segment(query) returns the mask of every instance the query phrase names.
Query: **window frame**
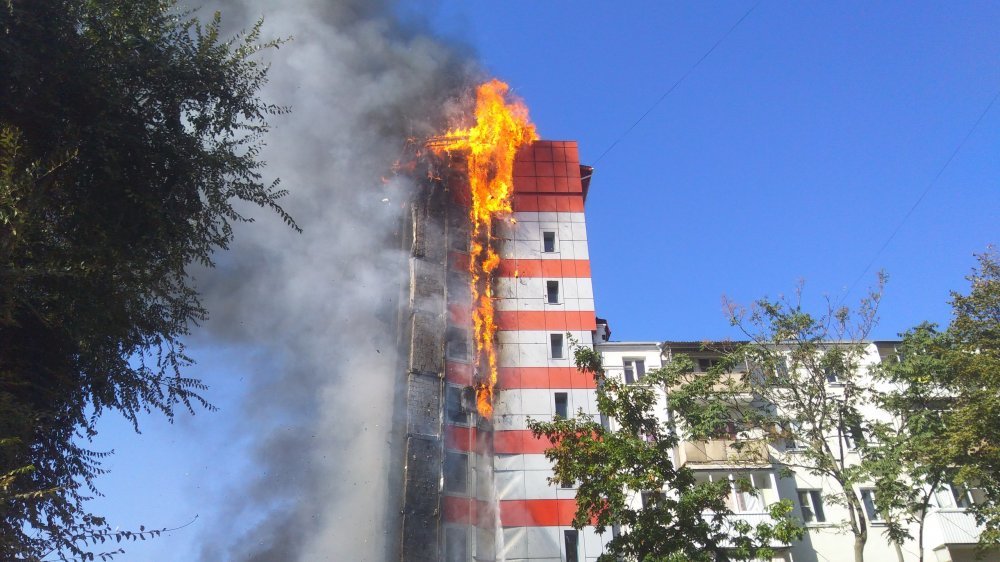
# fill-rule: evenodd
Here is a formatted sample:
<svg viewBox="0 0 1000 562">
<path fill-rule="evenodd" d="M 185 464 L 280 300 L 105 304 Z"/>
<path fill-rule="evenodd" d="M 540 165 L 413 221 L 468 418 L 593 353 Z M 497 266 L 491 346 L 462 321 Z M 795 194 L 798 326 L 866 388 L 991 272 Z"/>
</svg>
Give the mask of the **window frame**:
<svg viewBox="0 0 1000 562">
<path fill-rule="evenodd" d="M 554 416 L 564 419 L 569 419 L 569 392 L 554 392 Z M 562 413 L 560 413 L 560 409 L 563 409 Z"/>
<path fill-rule="evenodd" d="M 810 489 L 796 489 L 797 496 L 800 506 L 800 514 L 802 515 L 803 521 L 806 525 L 826 524 L 825 510 L 822 499 L 822 491 L 818 489 Z M 806 517 L 806 508 L 811 514 L 811 519 Z M 803 500 L 804 497 L 808 502 L 808 506 Z"/>
<path fill-rule="evenodd" d="M 563 360 L 566 359 L 565 346 L 565 339 L 563 333 L 550 333 L 549 342 L 549 354 L 551 359 Z"/>
<path fill-rule="evenodd" d="M 865 512 L 865 516 L 870 524 L 881 524 L 885 523 L 885 519 L 879 512 L 875 500 L 875 490 L 872 488 L 860 488 L 860 494 L 863 508 Z"/>
<path fill-rule="evenodd" d="M 623 379 L 627 385 L 640 382 L 646 374 L 645 361 L 645 357 L 626 357 L 622 359 L 623 367 Z M 633 380 L 629 380 L 630 374 Z"/>
<path fill-rule="evenodd" d="M 542 253 L 558 253 L 558 240 L 556 230 L 542 230 L 541 242 L 542 244 Z M 551 240 L 551 246 L 547 245 Z"/>
<path fill-rule="evenodd" d="M 560 304 L 562 303 L 560 291 L 560 282 L 557 280 L 546 280 L 545 304 Z"/>
</svg>

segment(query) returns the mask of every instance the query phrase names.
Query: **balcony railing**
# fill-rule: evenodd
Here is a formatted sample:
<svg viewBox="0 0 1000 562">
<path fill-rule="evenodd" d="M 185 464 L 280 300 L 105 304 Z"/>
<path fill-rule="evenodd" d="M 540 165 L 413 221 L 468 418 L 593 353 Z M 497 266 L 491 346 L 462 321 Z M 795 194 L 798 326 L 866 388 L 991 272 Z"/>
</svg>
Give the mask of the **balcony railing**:
<svg viewBox="0 0 1000 562">
<path fill-rule="evenodd" d="M 737 513 L 727 516 L 723 526 L 723 530 L 733 534 L 733 522 L 738 521 L 744 522 L 755 528 L 762 523 L 768 523 L 772 525 L 778 523 L 767 513 L 761 512 L 759 513 Z M 772 539 L 769 543 L 770 548 L 778 548 L 789 547 L 790 543 L 782 542 L 776 539 Z M 704 513 L 705 519 L 711 519 L 713 513 Z"/>
<path fill-rule="evenodd" d="M 945 545 L 964 545 L 977 543 L 981 532 L 983 528 L 977 524 L 973 515 L 964 509 L 939 509 L 928 514 L 925 526 L 925 546 L 933 549 Z"/>
<path fill-rule="evenodd" d="M 719 439 L 714 440 L 695 442 L 682 442 L 678 447 L 679 465 L 692 464 L 719 464 L 726 465 L 767 464 L 769 460 L 767 443 L 762 440 L 746 440 Z"/>
</svg>

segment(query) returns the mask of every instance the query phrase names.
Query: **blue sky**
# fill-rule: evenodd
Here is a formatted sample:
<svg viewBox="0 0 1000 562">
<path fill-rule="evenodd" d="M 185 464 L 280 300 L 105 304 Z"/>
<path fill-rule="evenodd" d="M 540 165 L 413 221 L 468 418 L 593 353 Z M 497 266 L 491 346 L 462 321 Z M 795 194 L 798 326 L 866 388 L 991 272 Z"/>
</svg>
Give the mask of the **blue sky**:
<svg viewBox="0 0 1000 562">
<path fill-rule="evenodd" d="M 752 6 L 753 2 L 602 2 L 404 3 L 405 17 L 428 22 L 436 33 L 474 54 L 488 73 L 508 82 L 527 103 L 543 138 L 579 140 L 582 162 L 597 165 L 587 206 L 591 258 L 598 314 L 610 320 L 616 340 L 704 339 L 731 336 L 719 302 L 723 294 L 741 302 L 790 292 L 803 279 L 810 304 L 827 295 L 839 300 L 873 259 L 873 267 L 845 299 L 854 303 L 881 268 L 890 275 L 876 337 L 887 338 L 923 320 L 948 322 L 948 290 L 964 290 L 974 254 L 1000 239 L 1000 137 L 1000 106 L 993 107 L 882 254 L 875 255 L 940 170 L 1000 87 L 1000 5 L 993 3 L 799 3 L 764 0 L 685 81 L 597 163 L 597 158 Z M 223 372 L 207 395 L 221 410 L 196 416 L 180 415 L 174 426 L 151 417 L 138 437 L 124 424 L 108 417 L 95 448 L 117 450 L 98 486 L 108 495 L 93 506 L 122 526 L 174 526 L 212 515 L 216 496 L 253 470 L 239 436 L 242 369 L 255 360 L 239 348 L 194 349 L 200 364 L 195 373 Z M 131 549 L 124 560 L 189 560 L 199 536 L 196 525 Z"/>
<path fill-rule="evenodd" d="M 1000 237 L 1000 160 L 997 156 L 1000 107 L 993 108 L 881 255 L 876 254 L 1000 88 L 1000 5 L 984 3 L 763 2 L 658 106 L 597 164 L 587 211 L 597 313 L 610 319 L 616 340 L 702 339 L 731 336 L 719 302 L 723 293 L 740 302 L 789 293 L 803 279 L 808 302 L 818 303 L 824 294 L 839 300 L 874 258 L 872 268 L 844 301 L 853 304 L 882 268 L 890 275 L 876 337 L 889 338 L 923 320 L 948 322 L 948 290 L 963 289 L 975 253 Z M 506 3 L 444 3 L 432 22 L 444 35 L 470 42 L 489 71 L 507 81 L 526 101 L 543 138 L 579 140 L 582 161 L 592 163 L 755 3 L 751 2 L 613 3 L 510 2 Z"/>
</svg>

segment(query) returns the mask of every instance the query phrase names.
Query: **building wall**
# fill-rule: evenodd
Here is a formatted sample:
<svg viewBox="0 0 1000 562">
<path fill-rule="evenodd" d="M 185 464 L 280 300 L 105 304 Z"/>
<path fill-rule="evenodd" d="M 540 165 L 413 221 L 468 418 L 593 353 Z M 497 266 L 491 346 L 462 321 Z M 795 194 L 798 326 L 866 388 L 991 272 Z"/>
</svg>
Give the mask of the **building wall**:
<svg viewBox="0 0 1000 562">
<path fill-rule="evenodd" d="M 853 534 L 842 526 L 849 517 L 846 508 L 827 502 L 823 504 L 826 522 L 806 524 L 806 537 L 778 551 L 782 559 L 806 562 L 853 560 Z M 970 515 L 959 509 L 951 509 L 944 505 L 932 508 L 925 527 L 925 560 L 963 560 L 976 540 L 979 531 Z M 598 345 L 608 375 L 624 380 L 624 365 L 627 360 L 643 359 L 648 370 L 666 363 L 681 352 L 693 358 L 709 359 L 718 353 L 703 351 L 699 342 L 609 342 Z M 800 490 L 818 490 L 822 495 L 840 493 L 838 485 L 826 478 L 814 476 L 801 469 L 793 469 L 793 475 L 782 477 L 775 464 L 755 468 L 752 472 L 766 480 L 767 488 L 762 490 L 762 503 L 747 510 L 743 517 L 762 517 L 767 505 L 783 499 L 791 500 L 795 507 L 794 514 L 802 519 L 802 506 L 796 493 Z M 897 560 L 897 549 L 883 534 L 884 524 L 877 522 L 869 522 L 869 536 L 865 551 L 866 560 Z M 862 372 L 883 360 L 891 360 L 892 342 L 871 342 L 866 344 Z M 696 472 L 716 478 L 733 472 L 732 465 L 705 463 L 688 463 Z M 768 454 L 772 460 L 792 462 L 796 453 L 787 451 L 781 443 L 769 447 Z M 918 560 L 918 546 L 911 541 L 899 546 L 904 561 Z M 869 419 L 888 420 L 886 413 L 872 407 L 862 413 Z M 655 411 L 660 415 L 667 416 L 666 394 L 662 390 Z M 846 459 L 849 464 L 859 462 L 857 452 L 847 450 Z M 836 384 L 831 384 L 827 391 L 834 396 L 843 390 Z M 675 451 L 673 462 L 683 464 L 684 458 Z M 917 528 L 913 526 L 910 533 L 917 536 Z M 678 449 L 690 445 L 705 445 L 682 443 Z M 734 502 L 734 511 L 741 511 Z"/>
<path fill-rule="evenodd" d="M 551 466 L 542 453 L 549 444 L 533 438 L 527 430 L 527 419 L 550 420 L 556 413 L 556 393 L 565 394 L 568 414 L 581 410 L 597 415 L 593 378 L 578 372 L 573 365 L 570 339 L 589 347 L 596 327 L 584 208 L 584 190 L 575 142 L 539 141 L 519 153 L 516 162 L 512 220 L 499 225 L 501 265 L 496 287 L 500 373 L 493 423 L 495 478 L 503 540 L 502 554 L 505 561 L 553 562 L 571 560 L 592 561 L 603 552 L 604 541 L 589 528 L 578 533 L 576 553 L 567 552 L 566 531 L 572 532 L 571 523 L 575 510 L 575 490 L 552 485 L 546 480 L 552 476 Z M 553 354 L 551 337 L 562 337 L 561 353 Z M 548 302 L 550 282 L 559 288 L 554 303 Z"/>
</svg>

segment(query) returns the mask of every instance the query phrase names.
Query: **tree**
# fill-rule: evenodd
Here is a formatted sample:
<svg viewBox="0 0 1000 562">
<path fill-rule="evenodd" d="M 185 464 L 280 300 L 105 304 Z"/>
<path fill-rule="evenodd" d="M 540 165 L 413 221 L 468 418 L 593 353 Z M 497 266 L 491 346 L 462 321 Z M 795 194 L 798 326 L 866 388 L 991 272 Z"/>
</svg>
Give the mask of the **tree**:
<svg viewBox="0 0 1000 562">
<path fill-rule="evenodd" d="M 976 502 L 969 507 L 984 530 L 980 535 L 979 546 L 982 551 L 1000 544 L 1000 373 L 1000 261 L 993 248 L 978 256 L 979 266 L 968 278 L 971 286 L 968 296 L 952 291 L 953 318 L 946 331 L 939 332 L 934 324 L 924 323 L 904 333 L 897 360 L 883 364 L 877 375 L 892 386 L 883 397 L 881 406 L 899 420 L 899 427 L 878 427 L 888 466 L 892 466 L 909 482 L 908 490 L 898 490 L 893 503 L 885 506 L 918 524 L 917 545 L 923 545 L 924 520 L 934 494 L 950 488 L 963 497 L 974 489 Z"/>
<path fill-rule="evenodd" d="M 189 362 L 182 340 L 191 325 L 207 317 L 186 269 L 193 263 L 211 265 L 213 251 L 226 248 L 233 237 L 232 223 L 251 220 L 237 209 L 240 201 L 268 208 L 297 229 L 276 201 L 285 194 L 275 182 L 264 182 L 259 154 L 268 117 L 286 111 L 257 97 L 267 69 L 253 55 L 277 42 L 258 44 L 260 24 L 231 40 L 221 40 L 219 13 L 206 26 L 187 13 L 177 11 L 174 0 L 11 0 L 0 7 L 0 183 L 0 482 L 0 559 L 94 558 L 87 545 L 116 538 L 103 519 L 85 509 L 105 453 L 86 449 L 84 440 L 94 437 L 96 419 L 106 411 L 120 412 L 137 426 L 141 412 L 158 411 L 171 418 L 177 408 L 212 407 L 201 398 L 202 382 L 182 375 Z"/>
<path fill-rule="evenodd" d="M 828 302 L 827 311 L 817 317 L 803 310 L 800 290 L 793 299 L 760 299 L 749 310 L 735 305 L 729 307 L 731 323 L 742 331 L 747 339 L 718 349 L 722 359 L 705 373 L 677 371 L 669 379 L 668 406 L 680 417 L 686 438 L 695 441 L 736 437 L 731 446 L 736 450 L 766 446 L 770 460 L 785 475 L 797 470 L 836 482 L 837 492 L 822 497 L 826 502 L 844 507 L 848 515 L 840 526 L 854 536 L 854 559 L 862 562 L 869 531 L 860 486 L 870 482 L 871 473 L 864 457 L 850 451 L 865 446 L 872 421 L 864 416 L 874 394 L 866 366 L 866 339 L 875 323 L 883 285 L 881 275 L 880 284 L 862 300 L 856 313 Z"/>
<path fill-rule="evenodd" d="M 529 427 L 536 437 L 544 436 L 554 444 L 544 455 L 555 464 L 552 483 L 576 487 L 577 510 L 573 524 L 578 529 L 591 524 L 602 534 L 611 526 L 616 531 L 600 561 L 609 562 L 621 559 L 646 562 L 679 561 L 743 560 L 771 556 L 770 541 L 801 538 L 801 529 L 787 516 L 793 507 L 787 500 L 771 507 L 774 524 L 762 523 L 755 527 L 732 519 L 726 500 L 732 490 L 728 482 L 697 482 L 691 469 L 672 465 L 672 452 L 678 441 L 677 433 L 670 420 L 658 418 L 653 411 L 657 392 L 665 392 L 669 379 L 685 364 L 677 364 L 659 371 L 648 373 L 641 385 L 631 385 L 605 376 L 599 353 L 590 348 L 576 346 L 575 357 L 577 368 L 596 377 L 598 411 L 611 422 L 606 425 L 581 412 L 575 417 L 547 422 L 529 420 Z M 749 483 L 741 479 L 737 485 L 744 491 L 750 491 Z"/>
</svg>

